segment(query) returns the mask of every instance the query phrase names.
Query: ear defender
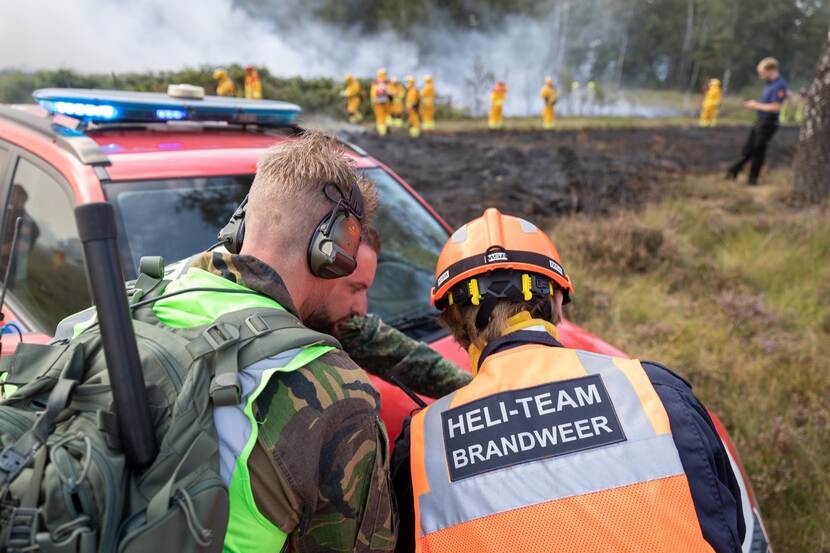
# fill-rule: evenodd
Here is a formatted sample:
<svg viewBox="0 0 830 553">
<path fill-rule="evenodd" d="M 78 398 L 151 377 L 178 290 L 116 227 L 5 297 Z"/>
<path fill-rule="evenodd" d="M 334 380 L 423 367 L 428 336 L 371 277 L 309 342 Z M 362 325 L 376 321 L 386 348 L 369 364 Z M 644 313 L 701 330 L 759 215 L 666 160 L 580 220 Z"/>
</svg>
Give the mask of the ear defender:
<svg viewBox="0 0 830 553">
<path fill-rule="evenodd" d="M 356 255 L 361 241 L 362 223 L 364 213 L 363 198 L 356 182 L 353 186 L 351 192 L 347 197 L 336 184 L 327 183 L 323 190 L 327 199 L 336 204 L 317 226 L 310 239 L 307 254 L 307 263 L 312 274 L 323 279 L 336 279 L 350 274 L 357 268 Z M 241 249 L 245 233 L 245 218 L 248 200 L 246 196 L 231 217 L 228 223 L 219 231 L 218 240 L 231 254 L 238 254 Z"/>
<path fill-rule="evenodd" d="M 313 275 L 323 279 L 334 279 L 347 276 L 355 270 L 357 264 L 356 257 L 361 240 L 363 211 L 363 197 L 356 182 L 352 187 L 351 192 L 347 197 L 336 184 L 330 183 L 324 186 L 324 193 L 328 199 L 337 205 L 325 216 L 315 230 L 310 239 L 307 256 L 309 268 Z M 334 197 L 331 192 L 332 187 L 339 197 Z"/>
<path fill-rule="evenodd" d="M 226 225 L 219 231 L 218 238 L 219 243 L 225 247 L 229 253 L 236 254 L 240 252 L 244 238 L 245 230 L 245 216 L 249 197 L 247 194 L 235 211 Z"/>
</svg>

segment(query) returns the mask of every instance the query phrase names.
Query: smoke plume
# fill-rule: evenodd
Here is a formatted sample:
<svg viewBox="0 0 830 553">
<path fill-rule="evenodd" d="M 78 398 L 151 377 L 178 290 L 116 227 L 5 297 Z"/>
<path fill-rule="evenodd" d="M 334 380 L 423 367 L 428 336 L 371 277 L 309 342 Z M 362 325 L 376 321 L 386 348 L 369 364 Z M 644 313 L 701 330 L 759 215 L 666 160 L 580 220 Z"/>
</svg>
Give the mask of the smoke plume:
<svg viewBox="0 0 830 553">
<path fill-rule="evenodd" d="M 546 17 L 535 19 L 516 16 L 507 17 L 499 29 L 487 31 L 433 25 L 420 31 L 417 43 L 386 30 L 369 35 L 319 22 L 292 2 L 267 4 L 267 18 L 229 0 L 176 1 L 148 0 L 127 4 L 118 0 L 34 0 L 6 3 L 0 23 L 0 70 L 12 68 L 27 70 L 61 68 L 98 73 L 179 69 L 183 67 L 237 63 L 267 66 L 276 76 L 328 76 L 340 79 L 346 72 L 370 78 L 380 66 L 399 78 L 412 73 L 420 81 L 427 72 L 435 77 L 438 94 L 456 104 L 481 114 L 494 78 L 506 81 L 509 90 L 504 112 L 509 116 L 536 113 L 540 108 L 539 91 L 545 75 L 559 76 L 563 70 L 584 84 L 591 77 L 590 72 L 591 47 L 583 46 L 585 62 L 572 67 L 564 67 L 565 50 L 573 45 L 598 44 L 594 37 L 603 32 L 602 22 L 578 26 L 568 24 L 567 13 L 557 4 Z M 588 105 L 589 98 L 575 95 L 559 104 L 560 113 L 584 111 L 600 112 L 600 107 Z M 629 113 L 633 107 L 613 103 L 602 108 L 604 113 L 614 113 L 617 104 Z"/>
</svg>

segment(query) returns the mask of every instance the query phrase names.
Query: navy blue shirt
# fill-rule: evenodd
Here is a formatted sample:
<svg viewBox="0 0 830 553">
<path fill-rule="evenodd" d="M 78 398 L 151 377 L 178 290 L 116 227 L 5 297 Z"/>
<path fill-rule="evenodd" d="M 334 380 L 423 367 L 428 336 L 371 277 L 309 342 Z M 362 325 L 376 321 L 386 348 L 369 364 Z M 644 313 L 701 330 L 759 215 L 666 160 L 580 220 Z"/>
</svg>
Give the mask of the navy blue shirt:
<svg viewBox="0 0 830 553">
<path fill-rule="evenodd" d="M 768 83 L 761 93 L 760 103 L 783 103 L 787 94 L 787 83 L 780 75 L 778 78 Z M 771 112 L 757 111 L 759 120 L 779 120 L 779 112 Z"/>
</svg>

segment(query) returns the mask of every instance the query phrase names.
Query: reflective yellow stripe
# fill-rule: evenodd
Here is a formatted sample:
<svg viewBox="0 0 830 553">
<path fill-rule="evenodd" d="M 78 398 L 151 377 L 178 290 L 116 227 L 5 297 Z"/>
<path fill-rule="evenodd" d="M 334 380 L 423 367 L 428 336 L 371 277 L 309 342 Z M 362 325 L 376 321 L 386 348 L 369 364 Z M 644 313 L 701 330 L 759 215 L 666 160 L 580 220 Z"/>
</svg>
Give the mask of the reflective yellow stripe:
<svg viewBox="0 0 830 553">
<path fill-rule="evenodd" d="M 662 403 L 638 360 L 629 360 L 618 358 L 613 358 L 614 363 L 628 379 L 640 400 L 643 410 L 650 422 L 656 434 L 667 434 L 671 432 L 668 416 Z"/>
<path fill-rule="evenodd" d="M 481 397 L 481 390 L 487 389 L 488 395 L 508 390 L 530 387 L 550 382 L 582 377 L 588 374 L 576 355 L 576 351 L 562 348 L 550 348 L 544 345 L 532 344 L 513 348 L 502 352 L 490 355 L 478 372 L 472 384 L 464 387 L 455 392 L 451 407 L 462 405 Z M 487 371 L 488 365 L 504 356 L 510 356 L 510 361 L 515 370 L 507 372 L 501 370 L 495 371 Z M 555 349 L 558 354 L 556 363 L 548 363 L 543 368 L 538 366 L 540 353 L 547 353 L 551 349 Z"/>
</svg>

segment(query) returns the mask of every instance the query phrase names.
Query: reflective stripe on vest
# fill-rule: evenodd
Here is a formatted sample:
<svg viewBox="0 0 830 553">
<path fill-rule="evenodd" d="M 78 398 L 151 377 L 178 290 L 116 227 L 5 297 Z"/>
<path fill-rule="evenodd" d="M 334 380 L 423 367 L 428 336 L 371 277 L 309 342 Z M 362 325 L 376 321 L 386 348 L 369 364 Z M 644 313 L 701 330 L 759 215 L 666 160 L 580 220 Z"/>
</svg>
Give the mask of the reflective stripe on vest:
<svg viewBox="0 0 830 553">
<path fill-rule="evenodd" d="M 281 372 L 289 372 L 299 369 L 333 349 L 329 346 L 312 346 L 287 351 L 244 368 L 240 372 L 242 397 L 239 405 L 214 408 L 214 420 L 219 440 L 220 474 L 228 488 L 230 505 L 228 525 L 224 541 L 223 551 L 237 553 L 271 553 L 281 551 L 288 535 L 265 517 L 257 507 L 251 487 L 248 460 L 258 437 L 258 427 L 253 412 L 253 404 L 274 374 Z M 224 294 L 213 292 L 194 292 L 160 300 L 153 306 L 154 313 L 162 323 L 175 328 L 187 328 L 209 324 L 225 313 L 255 307 L 284 308 L 275 301 L 263 295 Z M 201 287 L 238 290 L 245 288 L 220 276 L 191 267 L 186 273 L 170 283 L 165 292 Z"/>
<path fill-rule="evenodd" d="M 597 551 L 704 552 L 713 551 L 703 538 L 688 485 L 673 439 L 664 407 L 639 362 L 561 348 L 526 345 L 489 356 L 471 384 L 429 406 L 412 420 L 411 466 L 415 501 L 417 551 L 436 553 L 454 551 L 531 551 L 582 552 Z"/>
<path fill-rule="evenodd" d="M 309 348 L 290 350 L 252 365 L 239 372 L 243 396 L 239 406 L 218 407 L 214 409 L 214 419 L 220 442 L 220 466 L 222 479 L 228 485 L 230 502 L 229 522 L 222 551 L 238 553 L 258 552 L 269 553 L 281 551 L 287 539 L 287 534 L 262 515 L 256 504 L 250 482 L 248 460 L 258 438 L 258 428 L 253 411 L 253 404 L 273 375 L 279 372 L 290 372 L 301 368 L 334 348 L 327 346 L 313 346 Z"/>
</svg>

